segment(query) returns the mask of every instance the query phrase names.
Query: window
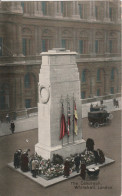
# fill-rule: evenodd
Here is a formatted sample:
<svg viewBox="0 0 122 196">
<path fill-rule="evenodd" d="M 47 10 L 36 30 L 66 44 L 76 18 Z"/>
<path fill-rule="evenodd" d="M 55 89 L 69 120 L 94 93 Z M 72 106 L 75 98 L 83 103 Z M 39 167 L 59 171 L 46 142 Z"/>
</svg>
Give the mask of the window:
<svg viewBox="0 0 122 196">
<path fill-rule="evenodd" d="M 80 40 L 79 43 L 79 53 L 82 54 L 83 52 L 83 40 Z"/>
<path fill-rule="evenodd" d="M 97 81 L 100 81 L 100 69 L 98 69 L 97 72 Z"/>
<path fill-rule="evenodd" d="M 96 20 L 98 17 L 98 8 L 99 7 L 95 6 L 95 12 Z"/>
<path fill-rule="evenodd" d="M 66 40 L 64 39 L 62 39 L 62 48 L 66 48 Z"/>
<path fill-rule="evenodd" d="M 21 2 L 21 5 L 24 12 L 24 2 Z"/>
<path fill-rule="evenodd" d="M 47 48 L 46 45 L 46 40 L 42 40 L 42 50 L 43 52 L 47 51 L 46 48 Z"/>
<path fill-rule="evenodd" d="M 46 15 L 47 13 L 47 2 L 42 2 L 42 9 L 43 15 Z"/>
<path fill-rule="evenodd" d="M 31 100 L 30 99 L 26 99 L 25 102 L 25 107 L 27 108 L 31 108 Z"/>
<path fill-rule="evenodd" d="M 98 40 L 95 40 L 95 53 L 98 53 Z"/>
<path fill-rule="evenodd" d="M 111 80 L 114 80 L 114 67 L 111 72 Z"/>
<path fill-rule="evenodd" d="M 100 89 L 97 89 L 97 96 L 100 96 Z"/>
<path fill-rule="evenodd" d="M 95 40 L 95 53 L 98 54 L 103 54 L 104 48 L 104 40 L 102 39 L 97 39 L 99 40 Z"/>
<path fill-rule="evenodd" d="M 64 7 L 63 6 L 63 2 L 61 0 L 61 13 L 63 14 Z"/>
<path fill-rule="evenodd" d="M 86 82 L 86 71 L 84 70 L 83 69 L 81 79 L 82 83 L 85 82 Z"/>
<path fill-rule="evenodd" d="M 31 49 L 31 39 L 29 38 L 23 38 L 22 41 L 22 52 L 24 56 L 29 55 L 30 55 Z"/>
<path fill-rule="evenodd" d="M 0 56 L 2 56 L 2 46 L 3 42 L 2 44 L 3 40 L 1 36 L 0 38 Z"/>
<path fill-rule="evenodd" d="M 79 53 L 82 54 L 87 54 L 89 52 L 88 45 L 88 40 L 84 40 L 86 39 L 82 40 L 79 40 Z"/>
<path fill-rule="evenodd" d="M 24 57 L 26 54 L 26 45 L 27 43 L 25 38 L 23 38 L 22 41 L 22 50 Z"/>
<path fill-rule="evenodd" d="M 83 7 L 80 3 L 79 8 L 80 19 L 81 18 L 83 18 Z"/>
<path fill-rule="evenodd" d="M 109 40 L 109 52 L 112 53 L 112 51 L 113 45 L 112 40 Z"/>
<path fill-rule="evenodd" d="M 28 72 L 25 76 L 24 83 L 25 88 L 30 88 L 30 74 Z"/>
<path fill-rule="evenodd" d="M 113 8 L 111 7 L 109 7 L 109 17 L 112 21 L 113 19 Z"/>
<path fill-rule="evenodd" d="M 81 94 L 81 98 L 84 99 L 85 99 L 86 95 L 85 91 L 82 91 Z"/>
<path fill-rule="evenodd" d="M 110 92 L 112 94 L 114 94 L 114 87 L 111 87 Z"/>
<path fill-rule="evenodd" d="M 42 51 L 45 52 L 52 48 L 53 48 L 52 40 L 50 39 L 42 39 Z"/>
</svg>

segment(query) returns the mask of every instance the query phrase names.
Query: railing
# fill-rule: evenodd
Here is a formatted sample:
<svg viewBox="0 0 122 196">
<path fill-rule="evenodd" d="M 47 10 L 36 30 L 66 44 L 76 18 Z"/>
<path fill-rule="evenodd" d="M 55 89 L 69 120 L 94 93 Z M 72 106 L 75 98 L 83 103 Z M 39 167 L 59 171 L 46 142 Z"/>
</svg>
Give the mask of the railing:
<svg viewBox="0 0 122 196">
<path fill-rule="evenodd" d="M 94 96 L 93 98 L 81 99 L 82 103 L 82 104 L 94 102 L 104 100 L 115 99 L 113 98 L 121 97 L 121 93 L 116 93 L 118 94 L 111 94 L 103 96 Z"/>
<path fill-rule="evenodd" d="M 0 121 L 2 122 L 6 122 L 6 121 L 10 122 L 12 120 L 17 120 L 27 118 L 38 115 L 38 108 L 36 107 L 32 108 L 29 108 L 18 111 L 8 111 L 10 112 L 6 111 L 7 112 L 3 111 L 5 112 L 0 112 Z"/>
</svg>

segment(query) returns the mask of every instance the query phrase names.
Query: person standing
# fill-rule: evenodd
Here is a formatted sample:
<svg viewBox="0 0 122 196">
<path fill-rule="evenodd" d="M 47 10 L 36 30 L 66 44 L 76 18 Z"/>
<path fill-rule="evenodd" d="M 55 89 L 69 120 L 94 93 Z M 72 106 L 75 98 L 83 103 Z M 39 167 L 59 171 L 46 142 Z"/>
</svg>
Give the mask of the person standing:
<svg viewBox="0 0 122 196">
<path fill-rule="evenodd" d="M 80 175 L 83 180 L 87 179 L 86 178 L 86 167 L 85 163 L 81 163 L 81 170 Z"/>
<path fill-rule="evenodd" d="M 13 121 L 11 123 L 11 129 L 13 135 L 15 130 L 15 125 Z"/>
<path fill-rule="evenodd" d="M 80 160 L 80 157 L 78 153 L 74 160 L 76 168 L 76 172 L 79 173 Z"/>
<path fill-rule="evenodd" d="M 10 118 L 8 113 L 6 116 L 6 119 L 7 123 L 10 123 Z"/>
<path fill-rule="evenodd" d="M 39 165 L 38 161 L 39 160 L 36 159 L 32 160 L 32 176 L 36 178 L 37 172 Z"/>
<path fill-rule="evenodd" d="M 64 177 L 68 178 L 70 174 L 70 165 L 68 160 L 67 158 L 64 164 Z"/>
<path fill-rule="evenodd" d="M 21 169 L 23 172 L 27 172 L 29 168 L 28 169 L 28 164 L 29 160 L 27 152 L 23 152 L 21 156 Z"/>
<path fill-rule="evenodd" d="M 14 154 L 14 166 L 15 168 L 19 168 L 19 154 L 17 150 Z"/>
</svg>

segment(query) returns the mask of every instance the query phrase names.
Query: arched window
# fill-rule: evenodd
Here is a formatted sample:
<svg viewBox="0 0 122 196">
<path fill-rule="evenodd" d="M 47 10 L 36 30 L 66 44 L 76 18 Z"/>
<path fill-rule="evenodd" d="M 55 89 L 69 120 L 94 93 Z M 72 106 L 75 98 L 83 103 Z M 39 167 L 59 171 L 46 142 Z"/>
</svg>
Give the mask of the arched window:
<svg viewBox="0 0 122 196">
<path fill-rule="evenodd" d="M 25 88 L 30 88 L 30 74 L 28 72 L 25 76 L 24 83 Z"/>
<path fill-rule="evenodd" d="M 53 48 L 55 44 L 54 37 L 54 33 L 52 29 L 44 29 L 42 32 L 42 37 L 41 38 L 42 42 L 41 46 L 42 44 L 41 49 L 42 47 L 42 52 L 45 52 Z"/>
<path fill-rule="evenodd" d="M 98 69 L 97 72 L 97 81 L 100 81 L 100 69 Z"/>
<path fill-rule="evenodd" d="M 111 80 L 114 80 L 114 68 L 112 68 L 111 73 Z"/>
<path fill-rule="evenodd" d="M 98 54 L 103 54 L 104 50 L 104 35 L 103 31 L 97 31 L 95 35 L 95 53 Z"/>
<path fill-rule="evenodd" d="M 81 78 L 81 82 L 83 82 L 81 83 L 86 82 L 86 70 L 83 70 L 82 73 Z"/>
<path fill-rule="evenodd" d="M 89 52 L 89 37 L 88 39 L 89 35 L 89 32 L 85 30 L 83 31 L 81 31 L 79 35 L 79 53 L 82 54 L 88 54 Z"/>
<path fill-rule="evenodd" d="M 71 51 L 73 50 L 73 36 L 72 31 L 71 31 L 67 29 L 66 29 L 62 31 L 61 40 L 61 47 L 64 48 L 65 48 Z"/>
</svg>

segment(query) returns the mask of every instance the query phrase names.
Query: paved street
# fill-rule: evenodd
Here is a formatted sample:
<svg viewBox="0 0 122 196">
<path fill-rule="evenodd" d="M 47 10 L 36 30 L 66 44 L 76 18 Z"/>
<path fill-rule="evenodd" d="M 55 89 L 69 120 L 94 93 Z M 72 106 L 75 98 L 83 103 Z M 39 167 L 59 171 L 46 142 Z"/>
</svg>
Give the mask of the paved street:
<svg viewBox="0 0 122 196">
<path fill-rule="evenodd" d="M 83 119 L 83 139 L 93 138 L 95 142 L 95 149 L 99 148 L 103 150 L 106 156 L 115 160 L 115 163 L 112 164 L 103 168 L 101 168 L 99 178 L 97 182 L 99 186 L 96 184 L 94 188 L 89 190 L 89 186 L 81 185 L 84 181 L 81 180 L 80 176 L 73 178 L 55 185 L 48 188 L 44 188 L 22 175 L 18 173 L 7 167 L 7 163 L 12 162 L 14 153 L 16 149 L 20 148 L 25 149 L 30 148 L 32 154 L 34 151 L 34 146 L 37 142 L 37 135 L 38 137 L 37 129 L 20 133 L 16 133 L 13 135 L 11 135 L 0 137 L 0 192 L 0 196 L 59 196 L 89 196 L 120 196 L 120 175 L 121 169 L 120 171 L 121 162 L 120 154 L 121 148 L 121 113 L 122 112 L 118 111 L 113 113 L 114 117 L 111 125 L 105 127 L 101 127 L 97 129 L 92 128 L 88 126 L 88 122 L 87 118 Z M 26 139 L 30 140 L 27 144 Z M 94 181 L 91 181 L 92 185 L 93 185 Z"/>
</svg>

